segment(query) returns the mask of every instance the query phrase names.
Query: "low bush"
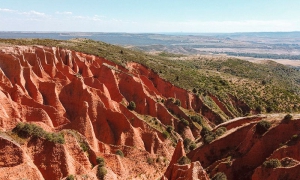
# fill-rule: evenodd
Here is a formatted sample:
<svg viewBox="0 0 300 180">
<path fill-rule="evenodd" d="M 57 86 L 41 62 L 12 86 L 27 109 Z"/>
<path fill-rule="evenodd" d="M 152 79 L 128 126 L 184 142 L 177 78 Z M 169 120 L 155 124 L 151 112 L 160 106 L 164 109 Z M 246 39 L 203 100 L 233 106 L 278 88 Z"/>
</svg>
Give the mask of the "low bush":
<svg viewBox="0 0 300 180">
<path fill-rule="evenodd" d="M 18 123 L 16 127 L 13 130 L 14 134 L 15 132 L 19 137 L 26 138 L 30 137 L 30 136 L 42 138 L 55 143 L 64 144 L 65 142 L 64 135 L 61 133 L 50 133 L 45 131 L 40 127 L 34 124 L 24 123 Z"/>
<path fill-rule="evenodd" d="M 192 116 L 191 119 L 192 121 L 198 123 L 200 125 L 202 125 L 202 118 L 199 116 Z"/>
<path fill-rule="evenodd" d="M 198 92 L 196 88 L 193 88 L 192 92 L 196 94 Z"/>
<path fill-rule="evenodd" d="M 178 106 L 181 106 L 181 101 L 178 99 L 176 99 L 174 104 Z"/>
<path fill-rule="evenodd" d="M 104 158 L 100 157 L 97 157 L 96 160 L 97 164 L 102 167 L 103 166 L 105 166 L 105 162 Z"/>
<path fill-rule="evenodd" d="M 284 116 L 284 120 L 287 121 L 288 121 L 292 120 L 293 116 L 290 114 L 288 114 Z"/>
<path fill-rule="evenodd" d="M 212 135 L 206 135 L 204 138 L 204 143 L 208 144 L 217 138 L 216 137 L 213 133 Z"/>
<path fill-rule="evenodd" d="M 188 164 L 191 162 L 189 158 L 185 156 L 183 156 L 176 162 L 181 165 Z"/>
<path fill-rule="evenodd" d="M 203 127 L 200 133 L 201 136 L 203 137 L 211 133 L 211 132 L 208 128 L 204 127 Z"/>
<path fill-rule="evenodd" d="M 98 166 L 97 171 L 97 175 L 98 179 L 103 180 L 105 176 L 107 173 L 107 172 L 106 168 L 102 166 Z"/>
<path fill-rule="evenodd" d="M 167 132 L 170 133 L 173 131 L 173 127 L 169 125 L 166 127 Z"/>
<path fill-rule="evenodd" d="M 170 134 L 166 131 L 163 131 L 162 134 L 165 139 L 169 138 Z"/>
<path fill-rule="evenodd" d="M 151 165 L 154 163 L 154 159 L 153 159 L 149 157 L 147 158 L 147 162 L 150 166 Z"/>
<path fill-rule="evenodd" d="M 197 147 L 196 146 L 195 142 L 192 142 L 189 147 L 189 150 L 193 150 Z"/>
<path fill-rule="evenodd" d="M 124 157 L 124 153 L 120 150 L 119 149 L 116 151 L 116 155 L 119 155 L 120 157 Z"/>
<path fill-rule="evenodd" d="M 219 172 L 217 173 L 213 176 L 212 180 L 227 180 L 227 178 L 226 174 L 223 173 L 223 172 Z"/>
<path fill-rule="evenodd" d="M 281 162 L 277 159 L 270 159 L 268 160 L 263 163 L 263 167 L 268 168 L 276 168 L 281 166 Z"/>
<path fill-rule="evenodd" d="M 264 134 L 271 126 L 271 123 L 267 121 L 264 120 L 260 121 L 258 124 L 257 122 L 256 128 L 256 132 L 260 134 Z"/>
<path fill-rule="evenodd" d="M 80 146 L 83 151 L 86 152 L 90 149 L 88 143 L 86 142 L 80 142 Z"/>
<path fill-rule="evenodd" d="M 72 175 L 70 175 L 65 179 L 68 180 L 74 180 L 76 178 Z"/>
<path fill-rule="evenodd" d="M 183 144 L 185 149 L 189 149 L 189 147 L 192 142 L 192 140 L 188 138 L 185 138 L 183 142 Z"/>
<path fill-rule="evenodd" d="M 128 106 L 126 107 L 130 110 L 134 110 L 136 107 L 136 106 L 135 102 L 131 101 L 130 101 Z"/>
<path fill-rule="evenodd" d="M 221 136 L 222 135 L 227 131 L 226 127 L 219 127 L 215 132 L 217 136 Z"/>
<path fill-rule="evenodd" d="M 187 120 L 183 118 L 181 118 L 181 123 L 185 126 L 189 126 L 189 124 L 188 120 Z"/>
</svg>

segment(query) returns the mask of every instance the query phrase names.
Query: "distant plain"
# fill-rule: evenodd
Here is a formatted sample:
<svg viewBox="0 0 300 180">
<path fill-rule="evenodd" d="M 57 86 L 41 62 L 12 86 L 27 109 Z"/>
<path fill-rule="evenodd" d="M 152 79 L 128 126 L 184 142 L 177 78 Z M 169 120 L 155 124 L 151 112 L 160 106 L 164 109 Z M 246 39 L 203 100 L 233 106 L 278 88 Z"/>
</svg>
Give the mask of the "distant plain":
<svg viewBox="0 0 300 180">
<path fill-rule="evenodd" d="M 246 33 L 164 33 L 155 34 L 149 33 L 140 33 L 136 34 L 130 33 L 113 33 L 79 32 L 0 32 L 0 38 L 8 39 L 27 38 L 41 38 L 65 40 L 76 38 L 85 38 L 117 45 L 120 45 L 124 47 L 145 51 L 152 54 L 165 52 L 178 55 L 177 57 L 184 56 L 186 60 L 190 57 L 200 56 L 223 57 L 238 57 L 238 58 L 254 62 L 260 62 L 264 60 L 273 60 L 279 63 L 293 66 L 300 67 L 300 32 L 268 32 Z"/>
</svg>

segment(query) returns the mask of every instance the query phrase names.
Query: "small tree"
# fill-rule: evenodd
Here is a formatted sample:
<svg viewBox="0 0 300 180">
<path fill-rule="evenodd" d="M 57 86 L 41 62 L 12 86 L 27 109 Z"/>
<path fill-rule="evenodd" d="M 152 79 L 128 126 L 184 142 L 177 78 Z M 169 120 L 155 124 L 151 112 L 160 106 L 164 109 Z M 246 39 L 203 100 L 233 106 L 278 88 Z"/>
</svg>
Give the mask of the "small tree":
<svg viewBox="0 0 300 180">
<path fill-rule="evenodd" d="M 261 121 L 258 123 L 257 122 L 256 129 L 257 133 L 262 134 L 264 134 L 271 126 L 270 122 L 263 120 Z"/>
<path fill-rule="evenodd" d="M 130 110 L 134 110 L 136 107 L 136 106 L 135 102 L 131 101 L 130 101 L 128 106 L 126 107 Z"/>
</svg>

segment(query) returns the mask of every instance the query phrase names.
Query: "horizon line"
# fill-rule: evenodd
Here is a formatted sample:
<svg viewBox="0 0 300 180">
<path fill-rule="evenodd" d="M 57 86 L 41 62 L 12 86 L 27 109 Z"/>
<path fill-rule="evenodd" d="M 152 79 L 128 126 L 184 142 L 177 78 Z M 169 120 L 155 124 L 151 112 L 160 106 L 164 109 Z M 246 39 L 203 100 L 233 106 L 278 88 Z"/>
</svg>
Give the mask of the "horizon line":
<svg viewBox="0 0 300 180">
<path fill-rule="evenodd" d="M 120 32 L 122 31 L 117 32 L 113 32 L 97 31 L 1 31 L 0 29 L 0 33 L 92 33 L 97 33 L 110 34 L 108 33 L 115 34 L 226 34 L 245 33 L 300 33 L 300 30 L 290 31 L 253 31 L 227 32 Z"/>
</svg>

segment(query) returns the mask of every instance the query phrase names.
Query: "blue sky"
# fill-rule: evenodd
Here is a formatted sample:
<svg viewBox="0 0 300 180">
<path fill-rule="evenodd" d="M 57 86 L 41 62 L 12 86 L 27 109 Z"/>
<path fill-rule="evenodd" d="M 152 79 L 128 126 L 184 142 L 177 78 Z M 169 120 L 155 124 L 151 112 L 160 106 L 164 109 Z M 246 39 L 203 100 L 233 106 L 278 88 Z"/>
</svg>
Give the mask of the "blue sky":
<svg viewBox="0 0 300 180">
<path fill-rule="evenodd" d="M 250 32 L 273 31 L 300 31 L 300 0 L 89 0 L 85 1 L 73 0 L 0 0 L 0 31 L 50 31 L 83 32 L 188 32 L 202 33 L 215 32 Z"/>
</svg>

